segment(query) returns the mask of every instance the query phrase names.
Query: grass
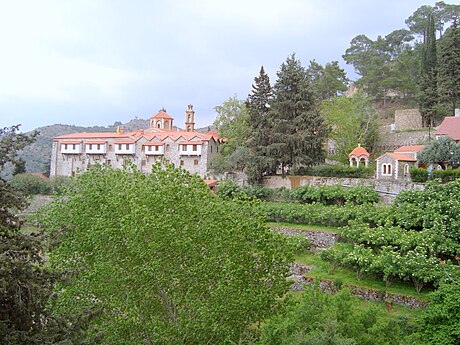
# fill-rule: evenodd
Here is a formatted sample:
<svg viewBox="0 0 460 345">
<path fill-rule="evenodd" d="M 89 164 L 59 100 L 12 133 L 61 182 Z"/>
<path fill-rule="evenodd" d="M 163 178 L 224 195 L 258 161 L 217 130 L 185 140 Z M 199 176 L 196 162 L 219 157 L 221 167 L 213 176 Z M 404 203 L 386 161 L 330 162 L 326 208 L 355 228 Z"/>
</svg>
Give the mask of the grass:
<svg viewBox="0 0 460 345">
<path fill-rule="evenodd" d="M 283 222 L 267 222 L 266 224 L 271 227 L 271 226 L 278 227 L 285 227 L 296 230 L 313 231 L 329 232 L 336 233 L 340 233 L 340 229 L 338 227 L 334 227 L 318 225 L 313 225 L 295 224 Z"/>
</svg>

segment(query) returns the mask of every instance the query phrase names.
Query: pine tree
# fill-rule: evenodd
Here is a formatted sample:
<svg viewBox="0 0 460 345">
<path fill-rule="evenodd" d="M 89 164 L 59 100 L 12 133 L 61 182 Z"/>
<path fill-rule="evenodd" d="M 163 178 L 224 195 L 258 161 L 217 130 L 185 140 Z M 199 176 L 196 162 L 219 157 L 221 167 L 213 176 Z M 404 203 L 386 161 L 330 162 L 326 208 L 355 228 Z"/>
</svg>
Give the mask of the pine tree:
<svg viewBox="0 0 460 345">
<path fill-rule="evenodd" d="M 269 118 L 269 103 L 272 97 L 272 90 L 268 76 L 262 65 L 258 77 L 255 77 L 252 87 L 252 92 L 248 97 L 246 104 L 249 116 L 248 120 L 249 130 L 249 135 L 246 144 L 248 152 L 248 161 L 246 165 L 246 173 L 251 184 L 257 184 L 264 173 L 272 173 L 277 169 L 268 155 L 266 149 L 269 142 L 272 124 Z"/>
<path fill-rule="evenodd" d="M 271 103 L 270 116 L 273 122 L 273 127 L 268 148 L 268 153 L 275 161 L 277 166 L 281 168 L 283 173 L 292 171 L 296 172 L 299 167 L 317 164 L 325 159 L 324 141 L 329 132 L 328 128 L 315 105 L 315 103 L 305 69 L 293 53 L 281 66 L 277 74 L 278 78 L 273 88 L 274 97 Z"/>
<path fill-rule="evenodd" d="M 455 110 L 460 104 L 460 29 L 456 20 L 453 25 L 446 32 L 440 43 L 439 49 L 440 47 L 438 70 L 438 86 L 440 101 L 448 106 L 450 110 L 450 114 L 453 115 Z"/>
<path fill-rule="evenodd" d="M 436 42 L 435 29 L 433 15 L 429 15 L 426 38 L 426 42 L 423 48 L 423 54 L 421 64 L 421 73 L 420 88 L 419 105 L 422 116 L 423 123 L 425 127 L 429 127 L 433 126 L 433 121 L 436 116 L 436 110 L 438 102 L 437 81 L 437 61 Z"/>
</svg>

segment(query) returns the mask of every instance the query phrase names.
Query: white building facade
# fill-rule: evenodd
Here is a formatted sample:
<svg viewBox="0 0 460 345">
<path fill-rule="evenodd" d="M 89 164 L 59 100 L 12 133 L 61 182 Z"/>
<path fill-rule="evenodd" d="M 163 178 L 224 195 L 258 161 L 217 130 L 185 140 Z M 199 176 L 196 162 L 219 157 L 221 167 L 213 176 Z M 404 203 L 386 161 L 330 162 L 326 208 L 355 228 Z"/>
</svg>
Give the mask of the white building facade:
<svg viewBox="0 0 460 345">
<path fill-rule="evenodd" d="M 181 167 L 193 174 L 197 174 L 203 178 L 209 177 L 209 166 L 211 157 L 219 153 L 220 142 L 217 132 L 199 133 L 194 131 L 194 115 L 193 106 L 189 105 L 186 114 L 186 125 L 187 131 L 173 130 L 173 119 L 163 108 L 155 115 L 150 118 L 150 128 L 125 133 L 121 126 L 115 132 L 85 133 L 78 133 L 59 136 L 54 138 L 52 150 L 50 176 L 74 176 L 85 171 L 95 164 L 108 165 L 120 169 L 125 161 L 131 161 L 141 172 L 150 173 L 153 163 L 160 161 L 173 164 L 177 167 Z"/>
</svg>

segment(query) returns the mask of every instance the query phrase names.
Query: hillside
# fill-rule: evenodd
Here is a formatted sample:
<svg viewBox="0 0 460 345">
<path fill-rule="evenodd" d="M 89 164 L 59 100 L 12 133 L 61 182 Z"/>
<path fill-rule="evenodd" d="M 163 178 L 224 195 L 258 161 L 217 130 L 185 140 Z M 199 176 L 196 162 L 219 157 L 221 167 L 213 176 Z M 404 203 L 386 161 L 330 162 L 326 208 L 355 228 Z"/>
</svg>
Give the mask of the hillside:
<svg viewBox="0 0 460 345">
<path fill-rule="evenodd" d="M 48 174 L 51 156 L 51 153 L 53 138 L 60 135 L 84 132 L 111 132 L 115 131 L 117 126 L 120 125 L 124 126 L 126 131 L 131 131 L 150 127 L 149 126 L 149 121 L 142 119 L 133 119 L 123 125 L 120 121 L 106 127 L 100 126 L 87 127 L 62 124 L 57 124 L 40 127 L 36 129 L 39 133 L 34 143 L 28 146 L 22 151 L 20 155 L 26 162 L 26 171 L 32 173 L 41 173 Z M 215 126 L 208 126 L 196 130 L 199 132 L 206 132 L 210 129 L 215 129 Z"/>
</svg>

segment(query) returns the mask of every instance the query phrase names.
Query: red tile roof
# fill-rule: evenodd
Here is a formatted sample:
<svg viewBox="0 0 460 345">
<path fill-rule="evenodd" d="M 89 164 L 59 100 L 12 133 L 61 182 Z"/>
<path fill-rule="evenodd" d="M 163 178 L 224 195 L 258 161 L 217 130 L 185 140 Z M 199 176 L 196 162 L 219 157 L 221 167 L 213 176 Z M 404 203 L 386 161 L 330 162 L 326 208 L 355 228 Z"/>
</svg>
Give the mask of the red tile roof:
<svg viewBox="0 0 460 345">
<path fill-rule="evenodd" d="M 163 110 L 161 110 L 156 114 L 150 117 L 150 119 L 154 118 L 158 118 L 173 119 L 170 115 L 167 114 L 165 110 L 161 109 Z"/>
<path fill-rule="evenodd" d="M 358 157 L 363 155 L 367 157 L 371 156 L 370 155 L 366 149 L 360 146 L 357 146 L 350 154 L 349 152 L 349 157 L 351 157 L 353 155 L 358 156 Z"/>
<path fill-rule="evenodd" d="M 115 144 L 133 144 L 136 142 L 133 140 L 118 140 L 113 143 Z"/>
<path fill-rule="evenodd" d="M 411 145 L 407 146 L 402 146 L 395 150 L 394 153 L 415 153 L 423 150 L 426 147 L 423 145 Z"/>
<path fill-rule="evenodd" d="M 435 133 L 435 135 L 440 136 L 446 135 L 447 136 L 456 141 L 460 140 L 460 117 L 450 116 L 449 117 L 445 117 L 441 124 Z"/>
<path fill-rule="evenodd" d="M 388 152 L 384 154 L 377 158 L 377 160 L 381 159 L 383 156 L 387 155 L 398 161 L 409 161 L 414 162 L 418 161 L 416 159 L 404 154 L 398 153 Z"/>
</svg>

